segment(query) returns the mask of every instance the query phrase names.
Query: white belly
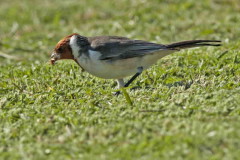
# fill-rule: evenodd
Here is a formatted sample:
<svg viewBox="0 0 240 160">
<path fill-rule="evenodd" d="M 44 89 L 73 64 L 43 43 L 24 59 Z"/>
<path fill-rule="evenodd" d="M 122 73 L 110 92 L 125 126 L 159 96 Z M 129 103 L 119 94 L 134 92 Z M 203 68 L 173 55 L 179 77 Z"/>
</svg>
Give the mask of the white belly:
<svg viewBox="0 0 240 160">
<path fill-rule="evenodd" d="M 129 76 L 133 75 L 137 72 L 137 68 L 139 67 L 143 67 L 143 69 L 146 69 L 157 62 L 157 60 L 173 52 L 174 51 L 164 51 L 157 53 L 146 55 L 142 57 L 137 57 L 125 59 L 110 61 L 112 60 L 99 60 L 100 55 L 101 56 L 99 52 L 94 51 L 90 51 L 89 56 L 88 58 L 86 55 L 81 55 L 77 60 L 81 67 L 91 74 L 98 77 L 106 79 L 120 79 Z"/>
</svg>

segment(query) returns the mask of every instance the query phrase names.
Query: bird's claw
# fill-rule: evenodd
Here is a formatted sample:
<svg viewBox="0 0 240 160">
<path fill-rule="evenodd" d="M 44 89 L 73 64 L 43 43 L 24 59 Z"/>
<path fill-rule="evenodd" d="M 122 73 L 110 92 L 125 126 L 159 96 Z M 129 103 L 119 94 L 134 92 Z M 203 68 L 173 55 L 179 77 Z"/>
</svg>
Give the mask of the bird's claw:
<svg viewBox="0 0 240 160">
<path fill-rule="evenodd" d="M 114 91 L 114 96 L 119 96 L 121 92 L 119 91 L 115 92 Z"/>
</svg>

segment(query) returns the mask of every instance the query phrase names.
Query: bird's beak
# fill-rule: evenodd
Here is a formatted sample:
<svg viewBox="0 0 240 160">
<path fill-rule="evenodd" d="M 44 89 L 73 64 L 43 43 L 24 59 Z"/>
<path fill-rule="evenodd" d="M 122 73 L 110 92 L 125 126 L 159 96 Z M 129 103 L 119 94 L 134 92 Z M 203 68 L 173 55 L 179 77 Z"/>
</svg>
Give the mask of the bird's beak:
<svg viewBox="0 0 240 160">
<path fill-rule="evenodd" d="M 56 61 L 60 59 L 60 56 L 55 52 L 54 51 L 51 55 L 51 59 L 50 62 L 53 66 L 54 65 Z"/>
</svg>

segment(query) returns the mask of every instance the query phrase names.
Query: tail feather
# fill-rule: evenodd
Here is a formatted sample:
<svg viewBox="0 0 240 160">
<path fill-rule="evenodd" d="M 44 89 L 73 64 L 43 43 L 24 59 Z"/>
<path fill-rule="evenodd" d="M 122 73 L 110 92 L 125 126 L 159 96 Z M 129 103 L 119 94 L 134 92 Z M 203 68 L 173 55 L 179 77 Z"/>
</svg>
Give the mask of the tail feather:
<svg viewBox="0 0 240 160">
<path fill-rule="evenodd" d="M 217 40 L 191 40 L 189 41 L 183 41 L 179 42 L 166 45 L 167 48 L 170 49 L 178 50 L 186 48 L 200 47 L 203 46 L 221 46 L 221 41 Z"/>
</svg>

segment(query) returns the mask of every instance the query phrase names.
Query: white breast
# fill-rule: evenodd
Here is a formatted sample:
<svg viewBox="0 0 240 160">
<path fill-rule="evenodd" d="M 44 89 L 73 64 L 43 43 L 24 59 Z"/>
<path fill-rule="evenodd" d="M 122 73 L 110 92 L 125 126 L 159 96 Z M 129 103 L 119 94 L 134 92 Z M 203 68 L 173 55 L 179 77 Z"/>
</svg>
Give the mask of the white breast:
<svg viewBox="0 0 240 160">
<path fill-rule="evenodd" d="M 123 60 L 110 61 L 106 60 L 99 60 L 99 59 L 101 55 L 99 52 L 95 51 L 89 50 L 89 56 L 82 54 L 77 60 L 79 63 L 86 71 L 95 76 L 107 79 L 117 79 L 132 75 L 136 73 L 137 71 L 137 58 L 134 58 Z"/>
</svg>

